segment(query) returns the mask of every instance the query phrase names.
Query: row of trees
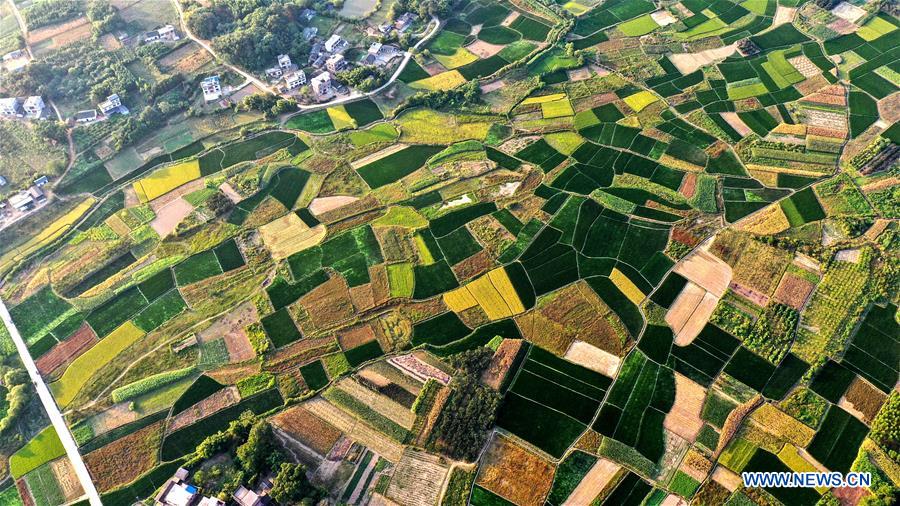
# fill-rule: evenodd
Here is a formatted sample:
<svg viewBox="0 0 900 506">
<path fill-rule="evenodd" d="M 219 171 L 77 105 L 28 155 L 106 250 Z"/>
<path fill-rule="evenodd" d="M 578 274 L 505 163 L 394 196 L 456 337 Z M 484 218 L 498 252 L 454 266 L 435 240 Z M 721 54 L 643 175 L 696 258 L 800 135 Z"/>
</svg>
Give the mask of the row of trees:
<svg viewBox="0 0 900 506">
<path fill-rule="evenodd" d="M 23 11 L 23 15 L 30 30 L 72 19 L 84 13 L 84 3 L 80 0 L 41 0 L 34 3 Z"/>
</svg>

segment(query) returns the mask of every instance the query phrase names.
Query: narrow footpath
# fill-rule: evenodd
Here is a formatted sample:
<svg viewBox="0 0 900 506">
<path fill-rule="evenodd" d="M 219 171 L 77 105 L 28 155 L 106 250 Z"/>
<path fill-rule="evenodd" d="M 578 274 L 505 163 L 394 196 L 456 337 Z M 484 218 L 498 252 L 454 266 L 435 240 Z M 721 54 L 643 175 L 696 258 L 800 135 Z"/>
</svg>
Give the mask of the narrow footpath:
<svg viewBox="0 0 900 506">
<path fill-rule="evenodd" d="M 0 299 L 0 315 L 10 334 L 25 367 L 29 374 L 41 401 L 52 423 L 56 430 L 69 458 L 73 465 L 76 474 L 89 501 L 92 506 L 102 506 L 99 494 L 92 480 L 89 472 L 79 452 L 75 441 L 47 386 L 40 375 L 34 362 L 28 351 L 27 346 L 18 331 L 4 303 Z"/>
</svg>

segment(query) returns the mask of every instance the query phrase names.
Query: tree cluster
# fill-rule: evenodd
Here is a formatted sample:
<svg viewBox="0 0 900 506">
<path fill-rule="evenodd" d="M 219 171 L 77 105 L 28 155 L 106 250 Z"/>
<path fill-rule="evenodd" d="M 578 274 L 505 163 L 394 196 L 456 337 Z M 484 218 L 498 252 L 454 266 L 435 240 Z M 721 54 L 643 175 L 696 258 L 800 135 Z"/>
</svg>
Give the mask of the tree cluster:
<svg viewBox="0 0 900 506">
<path fill-rule="evenodd" d="M 97 0 L 93 0 L 87 5 L 86 15 L 92 24 L 92 31 L 96 36 L 117 29 L 125 28 L 125 22 L 118 13 L 118 9 L 105 1 Z"/>
<path fill-rule="evenodd" d="M 6 399 L 8 406 L 5 416 L 0 421 L 0 436 L 7 437 L 6 433 L 9 428 L 15 425 L 19 417 L 28 405 L 32 396 L 28 374 L 23 369 L 3 367 L 3 384 L 7 388 Z"/>
<path fill-rule="evenodd" d="M 200 38 L 212 40 L 213 47 L 231 62 L 255 71 L 262 70 L 275 64 L 278 54 L 288 54 L 297 59 L 305 58 L 309 51 L 309 45 L 302 35 L 305 25 L 299 11 L 310 6 L 309 0 L 220 0 L 207 7 L 200 7 L 190 11 L 187 18 L 188 28 Z"/>
<path fill-rule="evenodd" d="M 270 93 L 261 93 L 246 96 L 238 105 L 238 110 L 254 110 L 262 112 L 267 120 L 277 117 L 278 115 L 296 110 L 296 103 L 292 100 L 284 99 Z"/>
<path fill-rule="evenodd" d="M 350 70 L 342 72 L 337 75 L 338 79 L 348 85 L 365 92 L 371 91 L 383 85 L 389 77 L 387 71 L 373 66 L 360 66 Z"/>
<path fill-rule="evenodd" d="M 23 15 L 30 30 L 72 19 L 80 15 L 84 12 L 84 3 L 79 0 L 39 0 L 24 10 Z"/>
<path fill-rule="evenodd" d="M 472 105 L 480 102 L 480 88 L 477 81 L 470 81 L 451 90 L 442 90 L 418 92 L 409 98 L 406 103 L 406 107 L 415 107 L 422 106 L 434 109 L 458 109 L 468 105 Z"/>
<path fill-rule="evenodd" d="M 489 365 L 494 351 L 484 346 L 452 356 L 448 362 L 459 372 L 451 382 L 452 393 L 441 415 L 432 438 L 433 446 L 456 459 L 475 460 L 484 444 L 490 429 L 493 425 L 501 397 L 499 393 L 481 384 L 480 379 L 481 374 Z"/>
<path fill-rule="evenodd" d="M 390 19 L 395 19 L 404 12 L 412 12 L 424 19 L 433 15 L 442 18 L 446 18 L 450 13 L 454 2 L 451 0 L 397 0 L 392 6 L 389 12 Z"/>
<path fill-rule="evenodd" d="M 304 466 L 287 463 L 276 440 L 270 423 L 246 410 L 238 419 L 231 422 L 226 430 L 218 432 L 208 437 L 198 445 L 193 462 L 199 462 L 224 453 L 230 454 L 239 466 L 238 472 L 230 476 L 220 492 L 220 496 L 229 496 L 240 484 L 253 484 L 269 472 L 277 471 L 271 494 L 280 504 L 315 503 L 321 496 L 321 492 L 311 485 L 306 476 Z M 198 471 L 195 479 L 199 482 L 207 481 L 208 476 Z"/>
</svg>

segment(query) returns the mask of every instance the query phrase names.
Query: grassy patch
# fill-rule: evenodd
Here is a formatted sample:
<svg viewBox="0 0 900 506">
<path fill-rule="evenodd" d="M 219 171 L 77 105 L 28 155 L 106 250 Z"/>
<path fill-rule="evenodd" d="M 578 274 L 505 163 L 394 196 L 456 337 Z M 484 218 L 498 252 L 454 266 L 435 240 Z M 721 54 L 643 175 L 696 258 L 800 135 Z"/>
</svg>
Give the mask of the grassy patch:
<svg viewBox="0 0 900 506">
<path fill-rule="evenodd" d="M 59 438 L 55 427 L 51 426 L 44 429 L 9 458 L 9 464 L 10 474 L 15 478 L 19 478 L 31 471 L 65 454 L 65 450 Z"/>
</svg>

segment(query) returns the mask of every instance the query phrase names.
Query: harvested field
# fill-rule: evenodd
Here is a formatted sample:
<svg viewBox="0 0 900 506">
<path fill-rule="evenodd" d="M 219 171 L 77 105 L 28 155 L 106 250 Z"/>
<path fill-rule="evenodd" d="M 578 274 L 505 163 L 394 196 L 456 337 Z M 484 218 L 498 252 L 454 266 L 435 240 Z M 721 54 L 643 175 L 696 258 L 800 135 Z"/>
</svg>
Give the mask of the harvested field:
<svg viewBox="0 0 900 506">
<path fill-rule="evenodd" d="M 340 331 L 337 336 L 339 345 L 345 350 L 353 348 L 374 340 L 377 338 L 374 330 L 370 324 L 365 324 L 363 325 L 354 327 L 347 330 Z"/>
<path fill-rule="evenodd" d="M 353 317 L 356 312 L 351 300 L 346 280 L 340 276 L 334 276 L 326 282 L 315 288 L 300 299 L 300 303 L 309 314 L 311 322 L 318 328 L 329 328 Z"/>
<path fill-rule="evenodd" d="M 564 358 L 569 361 L 600 373 L 611 378 L 615 377 L 621 361 L 619 357 L 588 343 L 576 340 L 565 353 Z"/>
<path fill-rule="evenodd" d="M 169 71 L 175 71 L 184 74 L 191 74 L 210 62 L 213 58 L 208 52 L 194 42 L 186 44 L 166 55 L 158 61 L 160 68 Z"/>
<path fill-rule="evenodd" d="M 201 342 L 208 342 L 220 337 L 224 339 L 232 363 L 251 359 L 256 356 L 244 329 L 252 322 L 258 321 L 256 308 L 252 302 L 248 301 L 236 307 L 213 323 L 213 324 L 197 334 L 198 338 Z"/>
<path fill-rule="evenodd" d="M 92 328 L 85 322 L 81 328 L 68 338 L 53 347 L 50 351 L 39 358 L 36 362 L 36 366 L 42 375 L 49 375 L 58 368 L 81 355 L 97 342 L 97 337 Z"/>
<path fill-rule="evenodd" d="M 736 112 L 723 112 L 719 114 L 741 137 L 745 137 L 753 133 L 752 129 L 749 128 L 737 114 Z"/>
<path fill-rule="evenodd" d="M 72 502 L 84 495 L 84 491 L 71 462 L 68 457 L 55 460 L 50 465 L 53 474 L 66 502 Z"/>
<path fill-rule="evenodd" d="M 710 253 L 707 248 L 700 248 L 679 262 L 674 271 L 694 283 L 698 285 L 718 298 L 722 297 L 725 293 L 733 276 L 732 269 L 727 263 Z"/>
<path fill-rule="evenodd" d="M 499 389 L 510 370 L 523 345 L 523 341 L 518 339 L 505 339 L 500 345 L 493 356 L 489 366 L 483 372 L 481 378 L 481 382 L 487 386 L 495 389 Z"/>
<path fill-rule="evenodd" d="M 137 420 L 139 415 L 134 411 L 128 408 L 129 402 L 123 402 L 114 405 L 89 418 L 88 421 L 94 434 L 99 435 L 131 422 Z"/>
<path fill-rule="evenodd" d="M 769 300 L 768 296 L 742 284 L 732 281 L 729 286 L 729 287 L 734 293 L 757 306 L 764 307 L 768 304 Z"/>
<path fill-rule="evenodd" d="M 592 503 L 611 482 L 616 476 L 621 468 L 618 464 L 604 458 L 600 458 L 592 467 L 577 486 L 572 492 L 562 506 L 579 506 Z"/>
<path fill-rule="evenodd" d="M 157 461 L 157 455 L 162 439 L 165 420 L 161 420 L 85 455 L 84 460 L 90 471 L 99 490 L 104 492 L 133 481 L 139 476 L 156 465 Z"/>
<path fill-rule="evenodd" d="M 798 311 L 802 309 L 809 297 L 815 287 L 813 283 L 796 275 L 787 272 L 782 278 L 777 287 L 774 296 L 775 301 L 792 307 Z"/>
<path fill-rule="evenodd" d="M 389 147 L 351 162 L 351 166 L 353 169 L 357 169 L 375 161 L 379 160 L 383 158 L 406 148 L 408 146 L 404 144 L 395 144 Z"/>
<path fill-rule="evenodd" d="M 713 312 L 719 300 L 717 296 L 694 283 L 689 281 L 666 314 L 665 319 L 675 332 L 675 345 L 686 346 L 692 342 L 703 329 Z"/>
<path fill-rule="evenodd" d="M 317 216 L 322 214 L 342 207 L 360 200 L 359 198 L 351 196 L 331 196 L 329 197 L 319 197 L 312 200 L 308 207 L 311 213 Z"/>
<path fill-rule="evenodd" d="M 291 255 L 319 244 L 325 238 L 326 232 L 325 226 L 321 224 L 311 228 L 304 223 L 299 216 L 293 213 L 289 213 L 259 228 L 259 232 L 264 242 L 272 253 L 273 258 L 278 259 L 286 258 Z"/>
<path fill-rule="evenodd" d="M 354 417 L 346 413 L 321 397 L 316 397 L 307 402 L 303 406 L 319 417 L 330 423 L 343 432 L 351 439 L 360 443 L 392 462 L 398 462 L 402 457 L 404 447 L 381 433 L 369 427 L 365 423 L 361 423 Z"/>
<path fill-rule="evenodd" d="M 495 433 L 491 442 L 482 457 L 482 462 L 476 482 L 480 486 L 520 506 L 542 506 L 552 485 L 554 466 L 546 460 L 518 445 L 505 436 Z"/>
<path fill-rule="evenodd" d="M 706 388 L 675 371 L 675 402 L 672 408 L 665 418 L 663 426 L 668 430 L 691 442 L 695 440 L 704 423 L 700 416 L 706 396 Z"/>
<path fill-rule="evenodd" d="M 166 237 L 176 230 L 177 225 L 189 215 L 190 215 L 194 208 L 191 204 L 182 198 L 177 198 L 161 207 L 156 213 L 156 217 L 152 220 L 150 225 L 157 234 L 162 238 Z"/>
<path fill-rule="evenodd" d="M 190 425 L 210 415 L 235 404 L 240 401 L 240 396 L 236 387 L 232 386 L 218 391 L 189 408 L 173 417 L 167 427 L 167 433 L 171 433 L 179 429 Z"/>
<path fill-rule="evenodd" d="M 723 47 L 701 51 L 696 53 L 682 53 L 669 55 L 670 60 L 683 75 L 689 74 L 711 63 L 724 59 L 733 54 L 736 50 L 736 43 Z"/>
<path fill-rule="evenodd" d="M 303 444 L 323 457 L 327 456 L 342 434 L 340 430 L 300 405 L 280 413 L 271 419 L 273 424 Z"/>
<path fill-rule="evenodd" d="M 718 464 L 713 471 L 712 476 L 711 474 L 712 479 L 730 491 L 734 491 L 742 486 L 742 482 L 741 477 L 732 471 Z"/>
<path fill-rule="evenodd" d="M 404 452 L 394 471 L 390 484 L 386 492 L 386 496 L 405 506 L 431 506 L 439 503 L 444 483 L 449 473 L 449 469 L 443 458 L 412 448 L 407 448 Z"/>
</svg>

